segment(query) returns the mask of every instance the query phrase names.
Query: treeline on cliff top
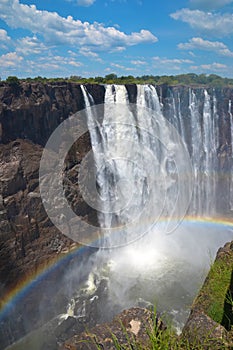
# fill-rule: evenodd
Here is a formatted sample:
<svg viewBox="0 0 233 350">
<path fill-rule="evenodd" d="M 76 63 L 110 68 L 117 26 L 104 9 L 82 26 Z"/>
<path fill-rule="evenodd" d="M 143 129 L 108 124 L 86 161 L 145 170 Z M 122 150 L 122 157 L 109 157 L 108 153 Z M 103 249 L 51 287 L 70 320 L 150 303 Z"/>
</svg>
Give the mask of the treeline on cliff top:
<svg viewBox="0 0 233 350">
<path fill-rule="evenodd" d="M 83 84 L 149 84 L 160 85 L 164 84 L 173 85 L 206 85 L 214 87 L 220 87 L 233 86 L 233 79 L 229 78 L 224 78 L 220 76 L 213 74 L 199 74 L 192 73 L 176 75 L 172 75 L 168 76 L 166 75 L 160 76 L 146 75 L 135 77 L 130 75 L 128 76 L 118 76 L 113 73 L 107 75 L 104 77 L 99 76 L 86 78 L 79 76 L 72 76 L 64 78 L 48 78 L 39 76 L 34 78 L 19 79 L 15 76 L 9 76 L 5 81 L 6 83 L 18 85 L 21 82 L 35 82 L 44 83 L 69 82 L 73 82 Z"/>
</svg>

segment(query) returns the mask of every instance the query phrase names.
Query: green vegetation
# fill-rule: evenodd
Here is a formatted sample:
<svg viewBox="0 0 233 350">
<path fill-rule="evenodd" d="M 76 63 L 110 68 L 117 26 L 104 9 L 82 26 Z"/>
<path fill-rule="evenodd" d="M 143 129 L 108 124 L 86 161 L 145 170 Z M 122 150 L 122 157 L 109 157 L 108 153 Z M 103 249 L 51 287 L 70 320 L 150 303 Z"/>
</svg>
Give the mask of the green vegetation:
<svg viewBox="0 0 233 350">
<path fill-rule="evenodd" d="M 99 76 L 95 77 L 84 78 L 80 76 L 72 76 L 64 78 L 48 78 L 39 76 L 34 78 L 19 79 L 16 77 L 7 77 L 6 82 L 11 84 L 17 81 L 35 82 L 44 83 L 52 83 L 73 82 L 83 84 L 151 84 L 160 85 L 164 84 L 173 85 L 185 85 L 194 86 L 199 85 L 214 87 L 222 87 L 233 86 L 233 79 L 228 78 L 224 78 L 220 76 L 213 74 L 208 75 L 206 74 L 202 74 L 198 75 L 194 73 L 166 76 L 167 75 L 159 76 L 147 75 L 139 76 L 135 77 L 130 75 L 128 76 L 122 76 L 118 77 L 114 72 L 103 77 Z"/>
<path fill-rule="evenodd" d="M 208 349 L 215 350 L 224 350 L 229 349 L 229 345 L 223 345 L 222 343 L 219 348 L 219 339 L 214 339 L 207 336 L 205 340 L 203 340 L 201 344 L 198 340 L 194 343 L 190 344 L 188 340 L 184 337 L 177 335 L 170 325 L 166 330 L 161 330 L 155 325 L 150 329 L 147 330 L 148 342 L 147 340 L 145 344 L 145 337 L 143 342 L 137 341 L 133 335 L 128 332 L 122 324 L 122 332 L 125 336 L 126 340 L 123 345 L 119 340 L 115 334 L 111 333 L 110 337 L 108 340 L 112 347 L 117 350 L 204 350 Z M 76 345 L 84 343 L 94 345 L 96 350 L 102 350 L 103 346 L 96 336 L 96 335 L 87 332 L 89 339 L 77 341 Z"/>
<path fill-rule="evenodd" d="M 146 331 L 147 337 L 147 341 L 142 343 L 136 340 L 132 334 L 121 324 L 122 332 L 125 336 L 120 339 L 114 334 L 110 333 L 111 342 L 114 349 L 119 350 L 205 350 L 209 349 L 214 350 L 218 350 L 233 349 L 233 269 L 233 245 L 224 250 L 219 252 L 217 258 L 212 264 L 209 274 L 192 307 L 198 315 L 205 314 L 229 331 L 227 335 L 218 336 L 218 338 L 214 337 L 214 329 L 197 324 L 197 334 L 195 334 L 195 328 L 191 328 L 182 335 L 178 336 L 170 324 L 165 330 L 163 326 L 161 329 L 155 319 L 152 324 L 148 323 Z M 102 345 L 98 341 L 98 336 L 89 334 L 89 339 L 84 341 L 91 343 L 98 350 L 103 349 Z M 121 339 L 125 339 L 123 345 Z M 79 342 L 82 343 L 81 339 Z"/>
<path fill-rule="evenodd" d="M 15 76 L 9 76 L 6 80 L 7 83 L 11 85 L 15 85 L 16 86 L 20 84 L 20 80 Z"/>
<path fill-rule="evenodd" d="M 233 302 L 232 301 L 232 277 L 233 255 L 232 251 L 229 255 L 224 255 L 213 263 L 207 278 L 199 294 L 194 303 L 194 307 L 200 308 L 210 317 L 215 321 L 223 325 L 227 328 L 226 325 L 228 316 L 227 314 L 227 310 L 229 307 L 232 309 Z M 232 320 L 228 320 L 228 324 L 230 322 L 230 327 L 232 323 Z"/>
</svg>

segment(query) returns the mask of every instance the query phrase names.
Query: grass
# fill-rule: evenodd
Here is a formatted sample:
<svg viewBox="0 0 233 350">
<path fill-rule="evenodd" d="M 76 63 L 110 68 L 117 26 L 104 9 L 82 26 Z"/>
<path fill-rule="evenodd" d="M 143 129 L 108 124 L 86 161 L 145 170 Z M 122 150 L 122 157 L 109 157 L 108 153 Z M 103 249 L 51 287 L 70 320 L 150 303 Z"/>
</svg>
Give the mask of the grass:
<svg viewBox="0 0 233 350">
<path fill-rule="evenodd" d="M 100 350 L 106 349 L 125 350 L 209 350 L 228 350 L 233 348 L 228 345 L 224 345 L 224 341 L 220 339 L 215 339 L 211 336 L 211 332 L 206 334 L 206 337 L 202 339 L 200 344 L 200 338 L 195 340 L 192 339 L 192 344 L 185 336 L 179 335 L 178 337 L 171 323 L 165 329 L 160 327 L 161 320 L 158 321 L 155 316 L 148 322 L 145 330 L 145 334 L 141 337 L 136 338 L 133 333 L 126 329 L 126 328 L 119 319 L 120 330 L 121 330 L 119 339 L 119 329 L 116 336 L 107 325 L 106 330 L 104 338 L 99 338 L 98 335 L 87 332 L 88 337 L 84 340 L 79 340 L 74 349 L 79 349 L 79 344 L 86 344 L 86 347 L 81 349 Z M 233 298 L 229 295 L 229 303 L 233 306 Z M 107 335 L 108 345 L 105 343 Z M 156 311 L 152 314 L 156 316 Z"/>
<path fill-rule="evenodd" d="M 204 312 L 217 323 L 221 324 L 224 317 L 225 306 L 227 299 L 231 303 L 232 299 L 230 300 L 229 288 L 232 282 L 231 280 L 232 278 L 233 252 L 232 252 L 231 256 L 225 256 L 220 259 L 216 260 L 212 265 L 210 271 L 204 284 L 199 294 L 194 303 L 194 308 L 200 309 Z"/>
<path fill-rule="evenodd" d="M 148 342 L 145 344 L 136 341 L 127 331 L 123 326 L 122 330 L 124 334 L 127 334 L 126 341 L 124 344 L 120 342 L 115 334 L 111 333 L 111 349 L 122 350 L 205 350 L 209 349 L 214 350 L 224 350 L 229 349 L 229 346 L 219 345 L 219 339 L 208 338 L 201 344 L 198 342 L 190 344 L 188 340 L 177 335 L 171 327 L 167 328 L 168 329 L 162 331 L 157 329 L 156 327 L 152 330 L 148 329 L 147 333 L 148 337 Z M 108 347 L 104 347 L 99 343 L 95 336 L 89 333 L 90 340 L 79 341 L 79 344 L 84 343 L 87 345 L 87 349 L 94 349 L 99 350 L 108 349 Z M 90 348 L 88 344 L 92 346 Z M 79 347 L 75 348 L 79 350 Z"/>
<path fill-rule="evenodd" d="M 125 328 L 123 324 L 120 324 L 123 336 L 124 337 L 120 339 L 108 329 L 108 336 L 110 338 L 111 349 L 122 350 L 209 350 L 218 350 L 233 349 L 233 345 L 227 345 L 226 340 L 233 344 L 233 252 L 230 248 L 229 251 L 218 254 L 218 258 L 211 264 L 211 268 L 203 286 L 193 304 L 192 309 L 203 313 L 219 324 L 224 326 L 228 330 L 227 339 L 213 338 L 211 329 L 201 338 L 196 337 L 193 332 L 192 343 L 183 335 L 178 336 L 170 324 L 166 329 L 161 330 L 157 324 L 155 316 L 153 321 L 147 325 L 146 332 L 146 338 L 140 341 L 134 337 L 132 333 Z M 109 348 L 99 344 L 97 338 L 89 333 L 89 340 L 79 342 L 87 342 L 93 346 L 89 349 L 93 349 L 100 350 Z M 156 315 L 156 309 L 153 314 Z"/>
</svg>

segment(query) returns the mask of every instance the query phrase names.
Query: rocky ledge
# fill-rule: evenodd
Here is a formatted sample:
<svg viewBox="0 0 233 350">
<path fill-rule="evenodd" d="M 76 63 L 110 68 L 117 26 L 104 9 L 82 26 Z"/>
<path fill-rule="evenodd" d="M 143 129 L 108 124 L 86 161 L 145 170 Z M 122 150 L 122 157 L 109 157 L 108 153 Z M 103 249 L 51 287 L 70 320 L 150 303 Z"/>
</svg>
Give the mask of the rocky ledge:
<svg viewBox="0 0 233 350">
<path fill-rule="evenodd" d="M 216 258 L 202 287 L 192 306 L 189 318 L 183 330 L 182 336 L 189 340 L 190 343 L 196 345 L 201 344 L 202 346 L 206 344 L 206 349 L 217 348 L 217 344 L 219 349 L 232 348 L 233 344 L 233 332 L 232 328 L 233 324 L 233 242 L 226 244 L 224 247 L 219 249 Z"/>
<path fill-rule="evenodd" d="M 150 348 L 150 339 L 149 334 L 156 328 L 158 332 L 166 329 L 162 321 L 154 316 L 153 312 L 142 308 L 133 308 L 124 311 L 115 317 L 112 322 L 98 325 L 89 331 L 84 332 L 79 335 L 76 335 L 69 340 L 65 342 L 61 349 L 62 350 L 92 350 L 101 349 L 105 350 L 126 349 L 130 349 L 137 348 L 137 346 L 143 345 L 143 348 Z"/>
<path fill-rule="evenodd" d="M 202 288 L 194 301 L 189 317 L 183 329 L 182 333 L 179 337 L 172 335 L 180 345 L 176 348 L 183 349 L 211 349 L 233 349 L 233 277 L 233 241 L 220 248 L 217 254 L 216 259 L 211 268 Z M 110 322 L 98 325 L 91 329 L 75 335 L 64 343 L 60 350 L 72 350 L 103 349 L 107 350 L 122 349 L 151 349 L 153 348 L 149 334 L 155 336 L 167 329 L 165 325 L 160 318 L 156 318 L 153 312 L 142 308 L 134 308 L 124 311 Z"/>
</svg>

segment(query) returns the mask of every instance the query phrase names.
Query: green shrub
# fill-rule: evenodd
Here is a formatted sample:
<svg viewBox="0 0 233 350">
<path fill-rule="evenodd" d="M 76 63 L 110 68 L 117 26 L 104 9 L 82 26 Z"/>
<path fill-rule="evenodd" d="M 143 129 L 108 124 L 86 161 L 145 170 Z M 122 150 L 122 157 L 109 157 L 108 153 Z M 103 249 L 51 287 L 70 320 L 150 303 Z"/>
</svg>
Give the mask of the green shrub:
<svg viewBox="0 0 233 350">
<path fill-rule="evenodd" d="M 11 85 L 19 85 L 20 84 L 20 80 L 15 76 L 8 76 L 8 78 L 6 80 L 7 83 Z"/>
</svg>

